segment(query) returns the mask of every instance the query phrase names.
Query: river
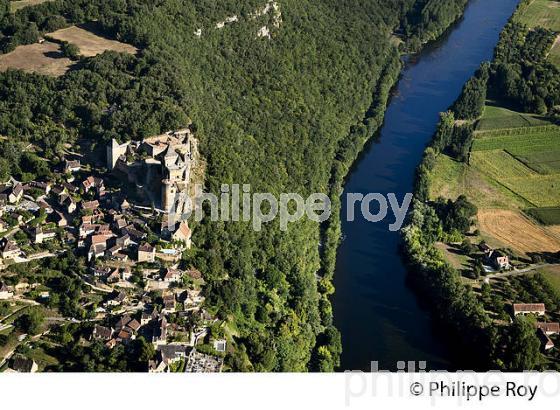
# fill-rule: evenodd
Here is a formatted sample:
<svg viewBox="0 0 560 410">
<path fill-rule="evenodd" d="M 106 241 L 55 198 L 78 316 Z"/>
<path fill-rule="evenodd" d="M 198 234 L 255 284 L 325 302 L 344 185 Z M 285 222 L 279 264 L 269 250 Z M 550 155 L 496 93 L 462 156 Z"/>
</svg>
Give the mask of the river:
<svg viewBox="0 0 560 410">
<path fill-rule="evenodd" d="M 346 193 L 395 193 L 400 202 L 407 191 L 412 193 L 415 168 L 421 159 L 423 151 L 434 133 L 440 113 L 448 108 L 458 96 L 463 85 L 483 61 L 490 60 L 501 31 L 517 5 L 518 0 L 471 0 L 462 19 L 441 39 L 407 62 L 385 115 L 385 122 L 378 137 L 367 146 L 348 176 L 343 197 L 342 218 L 342 229 L 344 237 L 338 252 L 334 282 L 336 291 L 332 299 L 335 325 L 341 331 L 343 348 L 341 370 L 369 370 L 372 361 L 377 361 L 381 370 L 396 370 L 398 361 L 427 361 L 427 369 L 453 369 L 450 352 L 438 334 L 428 312 L 420 307 L 415 294 L 405 285 L 406 269 L 399 254 L 399 233 L 389 231 L 388 226 L 394 219 L 378 223 L 370 223 L 357 215 L 354 222 L 346 221 Z"/>
</svg>

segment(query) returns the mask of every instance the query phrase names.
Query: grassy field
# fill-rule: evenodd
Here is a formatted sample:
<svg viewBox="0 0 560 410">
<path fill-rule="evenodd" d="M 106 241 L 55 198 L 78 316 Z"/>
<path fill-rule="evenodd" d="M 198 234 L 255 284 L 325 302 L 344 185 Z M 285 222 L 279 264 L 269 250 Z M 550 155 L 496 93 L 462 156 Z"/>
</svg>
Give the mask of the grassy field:
<svg viewBox="0 0 560 410">
<path fill-rule="evenodd" d="M 553 174 L 560 173 L 560 149 L 546 152 L 534 152 L 518 153 L 515 157 L 532 169 L 541 174 Z"/>
<path fill-rule="evenodd" d="M 560 266 L 554 266 L 552 267 L 547 267 L 541 270 L 541 272 L 552 287 L 556 289 L 557 293 L 560 294 Z"/>
<path fill-rule="evenodd" d="M 11 11 L 12 13 L 25 7 L 30 6 L 37 5 L 43 3 L 47 1 L 53 1 L 51 0 L 20 0 L 18 1 L 12 1 L 10 5 L 11 7 Z"/>
<path fill-rule="evenodd" d="M 547 208 L 532 208 L 527 211 L 533 217 L 544 225 L 560 225 L 560 207 L 551 207 Z"/>
<path fill-rule="evenodd" d="M 447 244 L 440 242 L 435 244 L 436 248 L 440 250 L 444 255 L 445 259 L 450 262 L 450 263 L 457 271 L 461 272 L 463 271 L 468 272 L 471 267 L 472 258 L 464 254 L 459 248 L 459 246 L 455 246 Z"/>
<path fill-rule="evenodd" d="M 520 10 L 520 11 L 516 16 L 516 20 L 527 25 L 531 28 L 538 27 L 538 26 L 547 28 L 553 31 L 560 32 L 560 2 L 557 0 L 533 0 L 528 6 Z"/>
<path fill-rule="evenodd" d="M 478 133 L 473 144 L 471 153 L 470 164 L 515 194 L 523 198 L 535 207 L 551 207 L 560 205 L 560 127 L 533 127 L 521 128 L 514 131 L 509 130 Z"/>
<path fill-rule="evenodd" d="M 108 50 L 125 53 L 134 54 L 138 51 L 135 47 L 127 44 L 101 37 L 88 30 L 76 26 L 72 26 L 48 34 L 49 37 L 76 45 L 80 50 L 80 55 L 87 57 L 91 57 L 102 53 Z"/>
<path fill-rule="evenodd" d="M 504 128 L 512 128 L 533 126 L 550 124 L 548 121 L 536 115 L 520 113 L 489 103 L 485 107 L 483 115 L 477 124 L 477 130 L 480 131 L 492 130 Z"/>
<path fill-rule="evenodd" d="M 63 57 L 60 51 L 60 45 L 46 41 L 41 44 L 37 43 L 29 45 L 20 46 L 8 54 L 0 55 L 0 73 L 10 68 L 22 70 L 26 72 L 55 76 L 60 76 L 67 72 L 69 68 L 73 63 L 70 59 Z"/>
<path fill-rule="evenodd" d="M 50 355 L 45 351 L 48 348 L 48 344 L 43 342 L 37 342 L 33 343 L 28 352 L 26 352 L 25 356 L 35 361 L 38 365 L 39 371 L 43 371 L 46 368 L 50 366 L 54 366 L 58 364 L 58 360 L 54 357 Z"/>
<path fill-rule="evenodd" d="M 536 127 L 532 128 L 523 128 L 519 129 L 514 133 L 507 131 L 496 131 L 481 133 L 477 133 L 472 149 L 474 151 L 494 150 L 499 149 L 506 150 L 514 155 L 523 155 L 526 153 L 534 153 L 551 151 L 560 151 L 560 127 Z"/>
<path fill-rule="evenodd" d="M 550 61 L 558 66 L 560 66 L 560 33 L 557 37 L 555 42 L 550 52 L 549 59 Z"/>
<path fill-rule="evenodd" d="M 464 164 L 456 161 L 445 155 L 441 155 L 437 158 L 435 166 L 430 175 L 431 182 L 430 189 L 430 198 L 434 200 L 439 197 L 455 200 L 459 195 L 464 194 L 474 203 L 480 208 L 504 208 L 523 209 L 532 206 L 530 202 L 512 192 L 506 187 L 481 170 L 477 167 Z"/>
<path fill-rule="evenodd" d="M 534 171 L 518 160 L 509 153 L 503 150 L 495 149 L 496 150 L 473 151 L 471 157 L 471 164 L 484 171 L 498 181 L 502 181 L 512 178 L 529 178 L 537 175 Z"/>
<path fill-rule="evenodd" d="M 541 27 L 547 28 L 555 32 L 560 33 L 560 1 L 556 0 L 533 0 L 528 6 L 521 9 L 519 11 L 516 15 L 516 20 L 529 26 L 530 28 Z M 560 66 L 560 34 L 555 43 L 551 49 L 549 57 L 550 61 Z"/>
</svg>

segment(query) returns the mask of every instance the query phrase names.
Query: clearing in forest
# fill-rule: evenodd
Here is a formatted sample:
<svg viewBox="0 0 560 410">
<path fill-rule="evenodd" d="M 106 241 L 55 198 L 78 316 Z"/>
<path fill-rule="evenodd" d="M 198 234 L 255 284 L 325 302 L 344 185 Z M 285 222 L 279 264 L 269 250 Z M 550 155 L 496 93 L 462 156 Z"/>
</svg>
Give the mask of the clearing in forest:
<svg viewBox="0 0 560 410">
<path fill-rule="evenodd" d="M 139 50 L 133 46 L 118 41 L 108 39 L 95 34 L 92 32 L 80 27 L 72 26 L 48 34 L 48 36 L 57 40 L 67 42 L 78 47 L 82 56 L 91 57 L 102 53 L 108 50 L 125 53 L 134 54 Z"/>
<path fill-rule="evenodd" d="M 530 28 L 543 27 L 560 34 L 560 1 L 558 0 L 533 0 L 526 6 L 519 10 L 515 17 L 517 21 L 527 25 Z M 549 60 L 560 67 L 560 35 L 559 35 L 551 49 L 549 56 Z"/>
<path fill-rule="evenodd" d="M 20 0 L 16 1 L 11 1 L 10 8 L 12 13 L 14 13 L 19 10 L 25 7 L 30 6 L 36 5 L 49 1 L 53 1 L 51 0 Z"/>
<path fill-rule="evenodd" d="M 559 34 L 556 39 L 554 44 L 551 49 L 550 53 L 549 58 L 550 61 L 558 66 L 560 66 L 560 34 Z"/>
<path fill-rule="evenodd" d="M 73 63 L 70 59 L 64 57 L 61 52 L 59 44 L 51 42 L 45 41 L 46 42 L 20 46 L 8 54 L 0 55 L 0 72 L 3 72 L 10 68 L 22 70 L 26 72 L 55 76 L 60 76 L 64 74 Z"/>
</svg>

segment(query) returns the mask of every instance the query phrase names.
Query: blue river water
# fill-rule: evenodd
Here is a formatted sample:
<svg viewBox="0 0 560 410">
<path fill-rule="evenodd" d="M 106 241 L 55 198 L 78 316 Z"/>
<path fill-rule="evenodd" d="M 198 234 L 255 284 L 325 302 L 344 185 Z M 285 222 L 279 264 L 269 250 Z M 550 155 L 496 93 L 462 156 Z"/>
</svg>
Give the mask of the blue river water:
<svg viewBox="0 0 560 410">
<path fill-rule="evenodd" d="M 439 41 L 408 61 L 388 107 L 380 136 L 368 145 L 348 176 L 343 197 L 342 224 L 344 239 L 338 251 L 336 271 L 334 281 L 336 291 L 332 299 L 335 325 L 341 331 L 343 348 L 341 370 L 370 370 L 372 362 L 377 361 L 380 369 L 396 370 L 398 361 L 427 361 L 427 369 L 453 369 L 453 361 L 449 350 L 438 333 L 428 311 L 420 307 L 416 295 L 405 285 L 406 269 L 399 254 L 399 232 L 389 232 L 388 224 L 394 222 L 394 217 L 379 223 L 366 222 L 357 212 L 355 222 L 346 221 L 346 193 L 395 193 L 400 202 L 405 194 L 412 191 L 415 169 L 421 159 L 423 151 L 433 135 L 441 112 L 446 110 L 458 96 L 465 82 L 483 62 L 491 59 L 501 31 L 517 5 L 518 0 L 471 0 L 462 19 Z"/>
</svg>

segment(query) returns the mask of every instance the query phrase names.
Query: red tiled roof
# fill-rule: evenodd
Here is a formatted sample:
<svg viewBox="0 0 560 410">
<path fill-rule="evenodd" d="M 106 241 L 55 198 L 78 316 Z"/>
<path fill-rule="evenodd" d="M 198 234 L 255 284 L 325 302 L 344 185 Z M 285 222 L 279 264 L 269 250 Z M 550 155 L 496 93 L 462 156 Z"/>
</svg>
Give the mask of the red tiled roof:
<svg viewBox="0 0 560 410">
<path fill-rule="evenodd" d="M 544 303 L 536 303 L 532 304 L 513 304 L 514 313 L 515 312 L 543 312 L 545 311 L 545 307 Z"/>
</svg>

